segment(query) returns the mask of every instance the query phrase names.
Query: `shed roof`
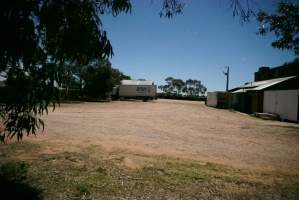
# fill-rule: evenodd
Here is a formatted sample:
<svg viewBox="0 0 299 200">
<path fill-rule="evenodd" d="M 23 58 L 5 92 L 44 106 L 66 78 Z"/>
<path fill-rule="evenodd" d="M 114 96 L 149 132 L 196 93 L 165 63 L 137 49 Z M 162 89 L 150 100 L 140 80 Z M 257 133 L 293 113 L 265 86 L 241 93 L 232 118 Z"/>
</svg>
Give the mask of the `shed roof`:
<svg viewBox="0 0 299 200">
<path fill-rule="evenodd" d="M 241 86 L 236 88 L 238 90 L 236 90 L 231 93 L 237 93 L 251 91 L 258 91 L 263 90 L 267 88 L 283 82 L 294 78 L 297 76 L 291 76 L 289 77 L 278 78 L 266 80 L 262 81 L 252 82 L 247 83 Z"/>
</svg>

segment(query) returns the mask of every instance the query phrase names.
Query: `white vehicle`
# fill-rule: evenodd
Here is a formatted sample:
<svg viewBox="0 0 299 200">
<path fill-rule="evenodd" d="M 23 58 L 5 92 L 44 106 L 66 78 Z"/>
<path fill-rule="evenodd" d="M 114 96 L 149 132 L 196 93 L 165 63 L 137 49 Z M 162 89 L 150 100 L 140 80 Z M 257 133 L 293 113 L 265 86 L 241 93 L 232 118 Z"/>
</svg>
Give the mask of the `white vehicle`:
<svg viewBox="0 0 299 200">
<path fill-rule="evenodd" d="M 114 87 L 112 93 L 112 98 L 117 99 L 132 98 L 137 99 L 141 99 L 145 101 L 151 99 L 151 100 L 156 98 L 156 94 L 157 88 L 153 81 L 145 80 L 123 80 L 120 85 Z"/>
</svg>

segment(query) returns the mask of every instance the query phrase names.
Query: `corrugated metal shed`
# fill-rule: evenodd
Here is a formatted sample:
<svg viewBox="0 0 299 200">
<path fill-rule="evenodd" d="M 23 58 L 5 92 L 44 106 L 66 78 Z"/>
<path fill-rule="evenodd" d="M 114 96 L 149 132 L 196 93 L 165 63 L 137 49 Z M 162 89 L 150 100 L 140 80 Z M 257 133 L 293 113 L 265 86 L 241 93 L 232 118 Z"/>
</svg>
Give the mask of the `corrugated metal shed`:
<svg viewBox="0 0 299 200">
<path fill-rule="evenodd" d="M 263 90 L 267 88 L 283 82 L 294 78 L 297 76 L 291 76 L 289 77 L 285 77 L 281 78 L 271 79 L 263 81 L 251 82 L 247 83 L 242 86 L 238 87 L 239 88 L 231 93 L 240 93 L 250 91 L 259 91 Z"/>
<path fill-rule="evenodd" d="M 122 80 L 121 83 L 121 85 L 154 85 L 154 82 L 150 80 Z"/>
</svg>

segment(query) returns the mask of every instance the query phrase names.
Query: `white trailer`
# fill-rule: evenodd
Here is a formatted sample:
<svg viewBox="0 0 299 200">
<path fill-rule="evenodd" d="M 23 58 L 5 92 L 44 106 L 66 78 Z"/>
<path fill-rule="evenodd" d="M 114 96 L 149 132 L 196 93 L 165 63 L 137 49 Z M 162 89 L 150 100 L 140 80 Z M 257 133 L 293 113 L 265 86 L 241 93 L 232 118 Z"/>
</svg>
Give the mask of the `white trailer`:
<svg viewBox="0 0 299 200">
<path fill-rule="evenodd" d="M 153 81 L 143 80 L 145 81 L 137 80 L 123 80 L 120 85 L 117 86 L 113 88 L 112 97 L 116 99 L 121 98 L 119 99 L 128 98 L 141 99 L 145 100 L 154 99 L 156 98 L 157 86 L 153 84 L 155 83 Z"/>
</svg>

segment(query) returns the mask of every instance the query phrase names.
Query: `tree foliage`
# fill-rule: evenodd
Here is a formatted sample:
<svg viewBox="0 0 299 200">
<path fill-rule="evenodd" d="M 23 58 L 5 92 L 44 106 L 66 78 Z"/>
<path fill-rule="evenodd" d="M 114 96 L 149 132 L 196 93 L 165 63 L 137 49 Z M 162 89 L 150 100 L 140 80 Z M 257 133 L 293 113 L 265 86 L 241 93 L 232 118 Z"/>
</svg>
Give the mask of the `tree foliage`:
<svg viewBox="0 0 299 200">
<path fill-rule="evenodd" d="M 174 15 L 181 14 L 183 10 L 184 4 L 179 0 L 164 0 L 162 6 L 162 10 L 160 12 L 160 17 L 165 17 L 170 18 L 174 16 Z"/>
<path fill-rule="evenodd" d="M 112 71 L 111 66 L 104 65 L 100 67 L 89 66 L 85 68 L 83 75 L 84 85 L 84 95 L 90 98 L 97 99 L 97 98 L 104 99 L 108 97 L 108 93 L 112 90 L 113 86 Z"/>
<path fill-rule="evenodd" d="M 201 81 L 193 79 L 189 79 L 185 81 L 181 79 L 177 79 L 172 77 L 168 77 L 165 79 L 166 85 L 160 85 L 159 88 L 161 91 L 167 95 L 175 95 L 194 96 L 199 96 L 204 95 L 207 89 L 201 82 Z"/>
<path fill-rule="evenodd" d="M 278 4 L 278 8 L 274 14 L 269 14 L 264 11 L 260 11 L 257 15 L 257 19 L 261 24 L 257 34 L 264 35 L 269 32 L 273 32 L 277 38 L 276 40 L 272 42 L 272 47 L 280 49 L 286 49 L 294 51 L 295 54 L 299 55 L 299 5 L 291 3 L 282 2 Z"/>
<path fill-rule="evenodd" d="M 252 5 L 254 1 L 252 0 L 228 0 L 226 1 L 232 10 L 232 13 L 234 17 L 240 17 L 241 22 L 248 22 L 254 15 L 255 17 L 255 12 Z M 176 15 L 181 14 L 182 14 L 184 7 L 184 0 L 164 0 L 162 5 L 162 9 L 160 13 L 160 17 L 165 17 L 170 18 Z"/>
<path fill-rule="evenodd" d="M 16 136 L 18 140 L 22 138 L 24 132 L 28 134 L 35 134 L 38 128 L 45 126 L 41 118 L 44 112 L 48 113 L 48 107 L 51 103 L 55 109 L 55 104 L 59 102 L 59 89 L 67 75 L 65 66 L 70 64 L 85 65 L 100 59 L 104 59 L 113 55 L 112 47 L 102 26 L 100 15 L 108 12 L 116 15 L 122 12 L 129 12 L 131 8 L 130 0 L 83 0 L 79 1 L 73 0 L 68 1 L 64 0 L 11 0 L 11 1 L 0 1 L 0 22 L 2 26 L 0 41 L 0 74 L 6 79 L 5 84 L 9 91 L 2 100 L 0 107 L 0 139 L 3 143 L 7 138 L 12 138 Z"/>
<path fill-rule="evenodd" d="M 252 16 L 255 16 L 255 13 L 252 7 L 252 0 L 230 0 L 230 7 L 232 8 L 233 12 L 233 16 L 239 16 L 242 23 L 243 22 L 249 22 Z"/>
<path fill-rule="evenodd" d="M 124 79 L 131 79 L 129 76 L 125 75 L 117 69 L 112 68 L 111 63 L 107 60 L 101 60 L 101 61 L 93 65 L 91 65 L 84 67 L 82 71 L 83 89 L 83 95 L 88 98 L 95 99 L 107 99 L 109 96 L 112 89 L 115 85 L 120 84 L 120 81 Z"/>
</svg>

